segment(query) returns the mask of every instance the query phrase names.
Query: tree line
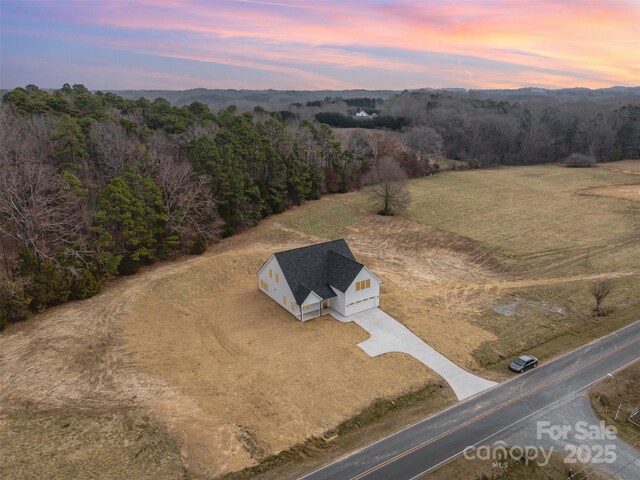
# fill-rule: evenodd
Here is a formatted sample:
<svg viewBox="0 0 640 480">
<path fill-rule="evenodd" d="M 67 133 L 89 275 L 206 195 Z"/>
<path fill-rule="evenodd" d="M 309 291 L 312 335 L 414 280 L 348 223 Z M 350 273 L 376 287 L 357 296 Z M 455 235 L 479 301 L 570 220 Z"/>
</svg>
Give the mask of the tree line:
<svg viewBox="0 0 640 480">
<path fill-rule="evenodd" d="M 0 324 L 19 321 L 44 308 L 70 300 L 87 298 L 97 293 L 105 279 L 135 273 L 144 265 L 177 255 L 203 253 L 211 242 L 257 223 L 261 218 L 330 192 L 344 192 L 358 186 L 363 173 L 368 170 L 370 158 L 343 149 L 328 126 L 310 121 L 283 121 L 282 117 L 259 108 L 242 114 L 232 106 L 216 112 L 199 102 L 175 108 L 165 100 L 127 100 L 113 93 L 91 92 L 82 85 L 64 85 L 60 90 L 46 91 L 32 85 L 5 93 L 0 114 Z"/>
<path fill-rule="evenodd" d="M 636 88 L 613 88 L 600 90 L 572 89 L 554 91 L 531 89 L 486 91 L 426 90 L 405 91 L 391 96 L 385 100 L 328 98 L 302 104 L 291 104 L 282 114 L 290 118 L 311 118 L 338 129 L 369 129 L 396 132 L 403 147 L 420 155 L 444 155 L 451 159 L 464 161 L 473 167 L 550 163 L 568 160 L 582 159 L 581 164 L 640 157 L 640 91 Z M 374 105 L 378 114 L 375 118 L 353 118 L 354 111 L 352 105 Z"/>
<path fill-rule="evenodd" d="M 499 165 L 537 164 L 561 161 L 573 154 L 582 154 L 599 161 L 613 161 L 640 157 L 640 97 L 636 94 L 594 92 L 590 95 L 564 92 L 548 92 L 543 95 L 536 95 L 523 92 L 450 92 L 408 91 L 392 97 L 385 102 L 384 111 L 389 115 L 406 117 L 410 125 L 406 130 L 408 139 L 414 143 L 425 144 L 418 136 L 429 136 L 433 145 L 440 145 L 443 153 L 449 158 L 466 161 L 477 167 Z"/>
</svg>

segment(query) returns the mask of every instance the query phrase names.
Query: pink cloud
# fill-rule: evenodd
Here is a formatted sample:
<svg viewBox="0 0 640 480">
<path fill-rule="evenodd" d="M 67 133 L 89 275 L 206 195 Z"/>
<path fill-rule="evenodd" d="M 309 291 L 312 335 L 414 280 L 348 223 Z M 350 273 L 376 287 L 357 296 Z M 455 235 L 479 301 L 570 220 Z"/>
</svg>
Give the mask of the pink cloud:
<svg viewBox="0 0 640 480">
<path fill-rule="evenodd" d="M 253 0 L 231 0 L 208 3 L 183 0 L 141 0 L 125 7 L 119 2 L 91 2 L 75 4 L 73 10 L 53 12 L 58 21 L 71 21 L 78 25 L 90 24 L 122 31 L 123 35 L 92 35 L 87 39 L 95 44 L 134 52 L 256 69 L 298 78 L 300 84 L 326 88 L 355 87 L 346 72 L 341 78 L 319 72 L 323 66 L 342 69 L 365 68 L 396 72 L 415 72 L 428 85 L 430 72 L 451 73 L 451 84 L 463 81 L 465 86 L 482 87 L 505 81 L 504 86 L 536 85 L 554 87 L 580 85 L 597 87 L 615 84 L 635 84 L 640 76 L 640 36 L 636 33 L 640 18 L 640 6 L 634 1 L 614 0 L 610 2 L 541 0 L 536 2 L 520 0 L 401 2 L 316 2 Z M 449 65 L 430 59 L 434 54 L 450 57 Z M 495 80 L 507 70 L 511 78 Z"/>
</svg>

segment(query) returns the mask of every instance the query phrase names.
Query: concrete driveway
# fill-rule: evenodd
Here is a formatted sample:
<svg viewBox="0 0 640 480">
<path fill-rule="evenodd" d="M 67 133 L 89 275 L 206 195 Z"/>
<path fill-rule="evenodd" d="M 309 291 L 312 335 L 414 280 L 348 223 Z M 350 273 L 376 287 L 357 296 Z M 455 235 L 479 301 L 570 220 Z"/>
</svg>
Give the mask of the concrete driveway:
<svg viewBox="0 0 640 480">
<path fill-rule="evenodd" d="M 345 317 L 331 309 L 328 310 L 332 316 L 343 323 L 354 322 L 371 334 L 369 339 L 357 345 L 370 356 L 374 357 L 385 353 L 396 352 L 405 353 L 410 355 L 440 375 L 451 387 L 459 400 L 467 398 L 491 387 L 497 384 L 474 375 L 456 365 L 434 349 L 393 318 L 378 308 L 374 308 Z"/>
</svg>

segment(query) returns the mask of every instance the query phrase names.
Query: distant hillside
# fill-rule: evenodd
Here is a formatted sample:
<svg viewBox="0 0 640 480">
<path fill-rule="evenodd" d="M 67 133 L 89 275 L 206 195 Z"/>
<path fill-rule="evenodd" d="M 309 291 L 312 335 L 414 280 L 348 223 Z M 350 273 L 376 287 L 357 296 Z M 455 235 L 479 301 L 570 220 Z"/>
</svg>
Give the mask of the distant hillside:
<svg viewBox="0 0 640 480">
<path fill-rule="evenodd" d="M 259 105 L 264 107 L 285 106 L 295 103 L 304 104 L 329 97 L 354 98 L 361 98 L 365 97 L 387 99 L 402 91 L 386 90 L 328 90 L 306 91 L 282 90 L 247 90 L 198 88 L 187 90 L 113 90 L 113 92 L 127 99 L 136 99 L 142 97 L 152 100 L 159 97 L 165 98 L 174 106 L 188 105 L 196 100 L 213 107 L 221 107 L 232 105 L 253 107 Z M 640 96 L 640 87 L 615 87 L 600 89 L 575 88 L 555 90 L 529 87 L 520 89 L 472 90 L 457 88 L 434 89 L 430 88 L 418 89 L 411 91 L 449 93 L 458 95 L 465 94 L 478 98 L 500 98 L 513 101 L 543 98 L 571 101 L 587 100 L 596 101 L 609 101 L 613 99 L 625 100 Z"/>
<path fill-rule="evenodd" d="M 200 88 L 187 90 L 130 90 L 112 91 L 127 99 L 136 99 L 142 97 L 152 100 L 159 97 L 166 99 L 172 104 L 177 106 L 186 105 L 196 101 L 204 103 L 210 106 L 220 106 L 235 105 L 254 106 L 258 105 L 268 107 L 280 105 L 284 106 L 294 103 L 300 103 L 304 104 L 309 101 L 322 100 L 327 97 L 357 98 L 370 97 L 386 99 L 400 91 L 386 90 L 329 90 L 307 91 L 277 90 L 257 90 L 213 89 Z"/>
</svg>

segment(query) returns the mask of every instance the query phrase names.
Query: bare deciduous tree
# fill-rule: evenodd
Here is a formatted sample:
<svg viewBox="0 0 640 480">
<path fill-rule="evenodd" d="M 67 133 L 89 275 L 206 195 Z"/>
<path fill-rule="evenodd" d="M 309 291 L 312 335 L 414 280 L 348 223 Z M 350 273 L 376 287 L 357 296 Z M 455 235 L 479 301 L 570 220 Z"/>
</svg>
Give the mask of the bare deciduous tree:
<svg viewBox="0 0 640 480">
<path fill-rule="evenodd" d="M 209 241 L 215 240 L 218 236 L 221 228 L 221 223 L 217 210 L 217 205 L 212 193 L 210 182 L 205 176 L 194 176 L 192 167 L 185 159 L 180 157 L 178 146 L 173 143 L 163 134 L 155 133 L 149 140 L 149 149 L 151 161 L 151 173 L 154 179 L 162 189 L 166 211 L 168 216 L 167 225 L 168 231 L 181 237 L 195 237 L 199 236 Z"/>
<path fill-rule="evenodd" d="M 402 169 L 394 160 L 386 156 L 377 159 L 376 163 L 367 177 L 367 183 L 372 185 L 370 192 L 371 199 L 375 203 L 376 207 L 380 209 L 378 213 L 382 215 L 391 215 L 406 209 L 410 203 L 410 193 L 409 193 L 406 173 Z"/>
<path fill-rule="evenodd" d="M 189 141 L 205 136 L 209 138 L 214 138 L 219 131 L 219 127 L 214 124 L 207 124 L 195 123 L 189 127 L 185 133 L 185 138 Z"/>
<path fill-rule="evenodd" d="M 359 158 L 369 157 L 373 155 L 373 148 L 368 136 L 360 130 L 354 130 L 349 134 L 344 142 L 345 149 L 353 153 L 353 155 Z"/>
<path fill-rule="evenodd" d="M 405 133 L 405 142 L 407 146 L 415 151 L 423 157 L 427 158 L 434 155 L 440 155 L 444 153 L 443 142 L 442 138 L 438 132 L 434 129 L 429 127 L 414 127 Z"/>
<path fill-rule="evenodd" d="M 596 305 L 594 309 L 594 314 L 597 316 L 606 316 L 606 311 L 602 309 L 602 304 L 611 292 L 612 288 L 611 282 L 607 279 L 603 280 L 600 280 L 591 287 L 591 293 L 596 301 Z"/>
<path fill-rule="evenodd" d="M 5 124 L 0 142 L 0 222 L 0 233 L 13 239 L 20 245 L 27 247 L 40 259 L 51 257 L 57 246 L 75 242 L 84 225 L 82 216 L 83 210 L 79 205 L 79 200 L 70 186 L 65 184 L 60 176 L 50 164 L 43 163 L 38 157 L 38 153 L 28 138 L 15 131 L 11 132 L 17 125 Z"/>
<path fill-rule="evenodd" d="M 112 179 L 121 174 L 122 170 L 127 163 L 133 163 L 133 159 L 136 153 L 135 141 L 129 136 L 123 127 L 113 122 L 105 121 L 92 125 L 90 132 L 90 149 L 96 169 L 96 174 L 100 177 L 100 183 L 105 184 Z"/>
</svg>

